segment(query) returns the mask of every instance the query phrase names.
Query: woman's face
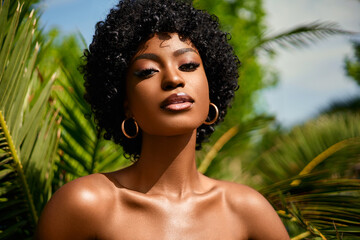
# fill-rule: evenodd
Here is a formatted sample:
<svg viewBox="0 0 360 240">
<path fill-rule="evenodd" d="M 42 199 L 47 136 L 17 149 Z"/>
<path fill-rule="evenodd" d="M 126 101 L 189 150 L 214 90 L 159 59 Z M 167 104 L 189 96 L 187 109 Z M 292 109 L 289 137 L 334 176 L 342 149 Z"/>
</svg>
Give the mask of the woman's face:
<svg viewBox="0 0 360 240">
<path fill-rule="evenodd" d="M 128 117 L 134 117 L 138 123 L 143 132 L 152 135 L 171 136 L 191 132 L 202 124 L 207 116 L 209 108 L 209 96 L 208 83 L 201 58 L 196 48 L 192 45 L 190 41 L 184 41 L 180 40 L 178 34 L 164 34 L 157 34 L 146 42 L 132 60 L 127 73 L 127 82 L 126 87 L 127 99 L 124 106 Z"/>
</svg>

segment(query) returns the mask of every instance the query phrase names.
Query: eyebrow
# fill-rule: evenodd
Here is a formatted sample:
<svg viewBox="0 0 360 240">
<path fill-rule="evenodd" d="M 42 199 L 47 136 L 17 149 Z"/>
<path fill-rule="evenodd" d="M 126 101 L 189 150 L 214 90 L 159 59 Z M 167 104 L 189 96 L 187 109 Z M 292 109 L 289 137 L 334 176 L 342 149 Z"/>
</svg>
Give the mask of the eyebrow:
<svg viewBox="0 0 360 240">
<path fill-rule="evenodd" d="M 151 60 L 158 61 L 160 60 L 159 56 L 155 55 L 157 54 L 149 53 L 144 53 L 134 58 L 133 62 L 140 59 L 147 59 Z M 191 48 L 182 48 L 177 50 L 172 54 L 176 57 L 177 57 L 188 52 L 193 52 L 199 55 L 197 51 L 195 49 Z"/>
<path fill-rule="evenodd" d="M 135 58 L 133 61 L 134 63 L 136 60 L 143 59 L 147 59 L 157 61 L 159 61 L 160 58 L 155 54 L 149 53 L 146 53 L 142 54 L 136 57 Z"/>
<path fill-rule="evenodd" d="M 172 54 L 176 57 L 183 54 L 187 52 L 193 52 L 199 55 L 197 51 L 195 49 L 191 48 L 184 48 L 177 50 Z"/>
</svg>

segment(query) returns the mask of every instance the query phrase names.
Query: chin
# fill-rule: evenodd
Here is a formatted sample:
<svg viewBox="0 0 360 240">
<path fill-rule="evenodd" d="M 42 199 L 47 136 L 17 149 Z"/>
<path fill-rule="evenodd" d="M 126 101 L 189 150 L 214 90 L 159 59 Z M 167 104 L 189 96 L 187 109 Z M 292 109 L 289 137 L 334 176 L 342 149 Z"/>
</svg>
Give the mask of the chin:
<svg viewBox="0 0 360 240">
<path fill-rule="evenodd" d="M 193 133 L 198 127 L 202 125 L 203 121 L 202 120 L 194 121 L 194 119 L 189 120 L 191 121 L 180 120 L 176 120 L 172 119 L 174 120 L 163 122 L 157 122 L 157 124 L 148 124 L 148 126 L 143 126 L 145 127 L 141 129 L 145 132 L 151 135 L 166 136 L 173 136 Z"/>
</svg>

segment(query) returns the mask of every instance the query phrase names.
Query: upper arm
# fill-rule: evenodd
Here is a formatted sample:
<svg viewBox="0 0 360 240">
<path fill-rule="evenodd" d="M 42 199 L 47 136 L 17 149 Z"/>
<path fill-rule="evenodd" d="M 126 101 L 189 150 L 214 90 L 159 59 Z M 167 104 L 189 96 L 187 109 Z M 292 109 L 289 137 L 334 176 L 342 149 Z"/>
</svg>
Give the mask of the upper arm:
<svg viewBox="0 0 360 240">
<path fill-rule="evenodd" d="M 237 202 L 239 213 L 245 221 L 249 236 L 249 239 L 285 240 L 290 239 L 288 234 L 281 220 L 276 212 L 271 205 L 261 194 L 254 190 L 248 187 L 244 187 L 239 194 L 241 194 L 240 201 Z"/>
<path fill-rule="evenodd" d="M 36 239 L 41 240 L 50 239 L 54 240 L 77 239 L 87 239 L 92 238 L 96 235 L 93 231 L 96 227 L 97 213 L 96 202 L 98 201 L 97 196 L 88 186 L 80 182 L 71 182 L 59 189 L 53 196 L 46 206 L 43 211 L 37 227 Z"/>
</svg>

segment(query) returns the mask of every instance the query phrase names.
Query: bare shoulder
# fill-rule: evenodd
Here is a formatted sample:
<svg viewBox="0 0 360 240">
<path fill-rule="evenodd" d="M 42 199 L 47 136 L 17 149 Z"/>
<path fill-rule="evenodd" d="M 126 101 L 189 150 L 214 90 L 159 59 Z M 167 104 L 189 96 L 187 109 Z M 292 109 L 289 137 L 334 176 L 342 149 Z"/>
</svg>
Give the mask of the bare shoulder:
<svg viewBox="0 0 360 240">
<path fill-rule="evenodd" d="M 261 208 L 265 208 L 272 207 L 264 197 L 257 191 L 252 188 L 242 184 L 232 183 L 234 182 L 220 181 L 216 180 L 218 187 L 223 189 L 225 194 L 226 198 L 231 205 L 233 207 L 238 210 L 245 211 L 255 208 L 256 209 Z"/>
<path fill-rule="evenodd" d="M 110 207 L 113 200 L 112 196 L 113 192 L 112 185 L 108 178 L 101 174 L 94 174 L 77 179 L 66 184 L 57 191 L 52 197 L 44 209 L 38 224 L 37 235 L 37 239 L 82 239 L 94 237 L 95 233 L 97 227 L 101 226 L 101 223 L 104 218 L 106 213 Z M 94 233 L 88 230 L 94 230 Z"/>
<path fill-rule="evenodd" d="M 216 187 L 222 189 L 227 202 L 232 211 L 236 213 L 239 218 L 246 224 L 250 239 L 266 239 L 287 240 L 289 237 L 285 228 L 278 215 L 270 204 L 259 192 L 247 186 L 240 184 L 224 181 L 213 180 Z"/>
</svg>

